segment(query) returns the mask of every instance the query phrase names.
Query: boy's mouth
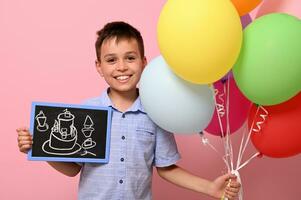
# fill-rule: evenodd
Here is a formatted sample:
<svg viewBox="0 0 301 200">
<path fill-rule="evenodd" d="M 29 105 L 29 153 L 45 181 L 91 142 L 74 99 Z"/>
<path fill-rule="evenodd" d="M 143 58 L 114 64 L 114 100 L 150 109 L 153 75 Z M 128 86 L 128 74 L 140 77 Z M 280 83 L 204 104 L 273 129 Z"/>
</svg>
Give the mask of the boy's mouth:
<svg viewBox="0 0 301 200">
<path fill-rule="evenodd" d="M 116 79 L 120 82 L 125 82 L 129 80 L 132 75 L 123 75 L 119 76 L 116 76 L 115 79 Z"/>
</svg>

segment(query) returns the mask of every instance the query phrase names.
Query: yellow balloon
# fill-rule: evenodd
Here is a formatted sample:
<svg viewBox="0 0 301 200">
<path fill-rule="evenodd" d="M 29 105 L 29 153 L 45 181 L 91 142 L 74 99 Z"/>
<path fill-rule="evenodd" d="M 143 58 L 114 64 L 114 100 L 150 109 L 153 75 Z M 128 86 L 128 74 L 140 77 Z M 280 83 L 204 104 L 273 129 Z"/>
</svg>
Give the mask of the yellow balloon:
<svg viewBox="0 0 301 200">
<path fill-rule="evenodd" d="M 174 72 L 183 79 L 193 83 L 202 84 L 211 83 L 221 78 L 231 69 L 239 55 L 242 41 L 242 28 L 239 15 L 230 0 L 168 0 L 162 10 L 159 18 L 157 31 L 159 47 L 162 54 L 166 61 Z"/>
</svg>

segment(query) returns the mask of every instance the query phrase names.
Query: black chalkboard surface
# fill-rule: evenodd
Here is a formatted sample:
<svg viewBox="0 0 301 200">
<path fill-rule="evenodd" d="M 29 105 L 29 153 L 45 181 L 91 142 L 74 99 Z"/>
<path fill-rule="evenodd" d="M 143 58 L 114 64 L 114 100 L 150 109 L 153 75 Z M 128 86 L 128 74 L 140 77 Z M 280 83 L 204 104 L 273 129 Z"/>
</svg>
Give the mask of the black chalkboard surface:
<svg viewBox="0 0 301 200">
<path fill-rule="evenodd" d="M 81 105 L 32 102 L 31 119 L 31 123 L 30 130 L 33 135 L 33 145 L 31 150 L 28 154 L 28 159 L 31 160 L 57 161 L 68 162 L 84 162 L 105 163 L 109 162 L 110 139 L 111 117 L 112 111 L 110 107 L 101 107 Z"/>
</svg>

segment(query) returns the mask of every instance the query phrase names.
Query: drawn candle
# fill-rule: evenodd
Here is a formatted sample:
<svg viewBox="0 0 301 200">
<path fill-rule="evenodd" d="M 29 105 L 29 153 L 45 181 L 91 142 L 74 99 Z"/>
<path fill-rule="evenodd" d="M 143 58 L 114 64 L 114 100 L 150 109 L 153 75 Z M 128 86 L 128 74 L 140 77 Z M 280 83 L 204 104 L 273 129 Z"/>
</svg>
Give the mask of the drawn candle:
<svg viewBox="0 0 301 200">
<path fill-rule="evenodd" d="M 59 132 L 59 126 L 58 128 L 59 125 L 57 120 L 55 120 L 54 126 L 53 126 L 51 130 L 53 131 L 51 132 Z"/>
<path fill-rule="evenodd" d="M 44 127 L 46 122 L 46 117 L 44 113 L 42 112 L 44 111 L 40 111 L 36 117 L 37 123 L 38 121 L 38 126 L 40 127 Z"/>
<path fill-rule="evenodd" d="M 66 109 L 65 108 L 64 112 L 58 115 L 59 125 L 59 132 L 63 135 L 61 136 L 65 139 L 69 133 L 72 134 L 72 128 L 74 125 L 74 115 L 73 115 Z M 72 138 L 74 135 L 72 136 L 71 134 Z"/>
<path fill-rule="evenodd" d="M 92 133 L 94 130 L 94 128 L 92 127 L 94 124 L 91 118 L 89 118 L 91 117 L 87 115 L 85 119 L 84 126 L 84 128 L 82 128 L 82 131 L 85 136 L 86 137 L 90 137 Z"/>
</svg>

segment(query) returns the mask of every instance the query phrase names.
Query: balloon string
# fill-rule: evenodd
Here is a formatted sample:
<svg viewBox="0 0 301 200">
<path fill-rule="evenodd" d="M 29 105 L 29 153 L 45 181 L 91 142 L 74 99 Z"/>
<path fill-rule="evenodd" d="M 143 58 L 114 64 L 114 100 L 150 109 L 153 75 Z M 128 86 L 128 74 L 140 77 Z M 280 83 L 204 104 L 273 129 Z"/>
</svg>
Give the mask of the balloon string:
<svg viewBox="0 0 301 200">
<path fill-rule="evenodd" d="M 256 128 L 251 129 L 255 132 L 260 132 L 261 128 L 261 124 L 263 124 L 265 122 L 268 115 L 268 112 L 264 107 L 260 106 L 258 107 L 261 108 L 265 113 L 266 114 L 262 114 L 258 115 L 260 116 L 261 119 L 262 117 L 262 121 L 257 121 L 256 124 Z"/>
<path fill-rule="evenodd" d="M 240 164 L 242 156 L 241 155 L 243 146 L 245 139 L 245 137 L 246 127 L 245 127 L 242 132 L 242 134 L 243 132 L 242 137 L 239 149 L 238 158 L 237 159 L 236 168 L 238 168 Z"/>
<path fill-rule="evenodd" d="M 223 126 L 221 120 L 221 115 L 219 114 L 219 110 L 221 109 L 218 109 L 217 104 L 216 97 L 219 96 L 219 97 L 222 101 L 223 102 L 224 102 L 223 97 L 223 95 L 218 95 L 218 93 L 219 93 L 217 89 L 216 88 L 214 98 L 215 106 L 217 114 L 219 124 L 221 132 L 224 147 L 225 154 L 226 155 L 222 158 L 225 159 L 227 168 L 228 168 L 228 171 L 231 171 L 230 167 L 228 146 L 225 144 L 227 144 L 225 140 L 226 140 L 225 135 L 223 130 Z M 224 108 L 223 104 L 222 106 L 221 104 L 220 108 Z"/>
<path fill-rule="evenodd" d="M 252 160 L 259 155 L 260 155 L 259 151 L 258 153 L 256 153 L 250 158 L 241 165 L 237 165 L 236 169 L 231 170 L 231 173 L 235 174 L 237 176 L 237 180 L 241 185 L 240 191 L 238 195 L 239 199 L 239 200 L 243 200 L 243 190 L 242 183 L 239 172 L 238 171 L 242 168 L 244 167 L 252 161 L 250 160 Z M 226 159 L 224 158 L 228 156 L 229 155 L 221 156 L 221 155 L 219 151 L 212 145 L 208 139 L 208 138 L 205 137 L 201 131 L 199 134 L 202 140 L 202 143 L 205 145 L 207 145 L 212 149 L 219 155 L 220 155 L 229 170 L 230 166 L 228 164 Z M 224 198 L 224 200 L 227 200 L 227 198 Z M 242 136 L 245 137 L 245 134 Z M 240 148 L 242 148 L 241 146 Z"/>
<path fill-rule="evenodd" d="M 241 187 L 238 195 L 239 199 L 239 200 L 243 200 L 243 188 L 241 179 L 240 175 L 238 171 L 242 168 L 244 167 L 252 161 L 250 160 L 252 160 L 260 154 L 259 152 L 256 153 L 250 158 L 241 165 L 240 164 L 242 157 L 243 154 L 246 148 L 246 144 L 243 149 L 242 147 L 245 139 L 245 130 L 243 136 L 241 143 L 239 153 L 239 160 L 237 160 L 236 165 L 236 169 L 233 168 L 233 160 L 234 162 L 233 156 L 233 152 L 232 143 L 230 139 L 227 139 L 226 141 L 230 151 L 229 153 L 231 162 L 231 173 L 235 174 L 237 176 L 237 180 L 241 185 Z M 226 111 L 227 117 L 227 133 L 226 137 L 229 138 L 230 134 L 230 126 L 229 115 L 230 111 L 229 107 L 230 97 L 230 80 L 228 77 L 227 88 L 227 107 Z M 249 136 L 248 139 L 246 143 L 248 143 L 249 140 Z"/>
<path fill-rule="evenodd" d="M 230 128 L 229 115 L 230 89 L 230 81 L 228 77 L 227 84 L 227 89 L 225 84 L 223 88 L 225 92 L 221 95 L 219 95 L 219 90 L 215 90 L 215 98 L 214 97 L 216 107 L 217 115 L 224 143 L 225 154 L 222 158 L 226 164 L 228 170 L 235 174 L 239 183 L 241 184 L 241 188 L 239 194 L 239 200 L 243 200 L 243 192 L 241 180 L 240 175 L 238 171 L 242 168 L 249 164 L 252 160 L 260 154 L 259 152 L 256 153 L 250 158 L 242 164 L 240 164 L 247 146 L 249 142 L 251 133 L 255 122 L 255 118 L 260 108 L 264 110 L 265 114 L 260 114 L 260 117 L 264 120 L 256 123 L 257 128 L 260 130 L 260 126 L 265 120 L 267 116 L 268 112 L 261 106 L 258 107 L 250 129 L 247 138 L 245 133 L 246 129 L 243 131 L 243 135 L 240 146 L 239 151 L 238 158 L 236 164 L 236 169 L 234 169 L 233 158 L 233 152 L 232 143 L 230 139 Z M 226 113 L 226 133 L 224 133 L 222 124 L 221 119 Z M 202 138 L 203 144 L 207 144 L 215 151 L 220 154 L 214 146 L 210 144 L 209 140 Z M 226 110 L 224 105 L 224 101 L 223 97 L 225 93 L 227 99 L 226 104 Z M 217 97 L 223 104 L 217 104 L 216 99 Z"/>
<path fill-rule="evenodd" d="M 230 135 L 229 122 L 229 89 L 227 94 L 227 92 L 225 84 L 223 84 L 223 90 L 227 95 L 226 113 L 226 136 L 224 141 L 225 151 L 226 157 L 227 155 L 231 166 L 229 168 L 228 166 L 228 171 L 233 171 L 233 157 L 232 144 L 230 148 L 230 146 L 229 133 Z M 229 85 L 229 74 L 227 78 L 228 82 L 227 82 Z M 228 198 L 222 198 L 222 200 L 228 200 Z M 230 179 L 228 184 L 232 183 Z"/>
<path fill-rule="evenodd" d="M 218 97 L 218 99 L 223 103 L 218 105 L 216 101 L 216 110 L 218 114 L 217 115 L 221 131 L 222 134 L 225 153 L 225 158 L 227 161 L 228 172 L 233 170 L 233 153 L 232 144 L 229 136 L 230 134 L 229 114 L 229 94 L 230 82 L 229 75 L 228 73 L 227 86 L 223 82 L 223 93 L 219 95 L 219 92 L 216 88 L 215 93 L 215 98 Z M 223 124 L 222 126 L 221 118 L 224 117 L 225 113 L 226 115 L 226 133 L 224 133 Z M 224 100 L 224 95 L 226 94 L 227 101 Z M 226 101 L 226 110 L 224 105 L 225 104 Z"/>
<path fill-rule="evenodd" d="M 239 172 L 240 168 L 241 169 L 251 162 L 251 160 L 252 160 L 261 154 L 258 152 L 256 153 L 250 158 L 241 165 L 231 172 L 237 176 L 237 180 L 241 185 L 240 190 L 238 196 L 239 200 L 243 200 L 243 187 L 241 179 Z"/>
<path fill-rule="evenodd" d="M 228 169 L 229 172 L 233 170 L 233 152 L 232 143 L 230 139 L 230 135 L 229 112 L 230 111 L 229 106 L 229 93 L 230 95 L 229 90 L 230 83 L 229 74 L 226 83 L 228 84 L 223 84 L 223 94 L 226 94 L 226 100 L 225 102 L 223 98 L 222 101 L 225 104 L 226 101 L 226 104 L 224 112 L 226 113 L 226 132 L 224 135 L 223 127 L 221 121 L 221 119 L 218 115 L 219 119 L 219 123 L 223 137 L 224 146 L 225 152 L 225 156 L 228 162 L 228 167 L 230 164 L 230 167 Z M 222 97 L 221 95 L 220 98 Z"/>
<path fill-rule="evenodd" d="M 252 160 L 261 154 L 258 152 L 256 153 L 252 156 L 250 157 L 252 158 L 250 158 L 242 164 L 236 169 L 237 171 L 244 167 L 248 164 L 249 164 L 251 160 Z"/>
<path fill-rule="evenodd" d="M 245 132 L 243 133 L 243 137 L 241 143 L 239 152 L 237 162 L 237 167 L 238 169 L 238 165 L 239 167 L 244 153 L 249 141 L 250 137 L 250 135 L 252 131 L 253 125 L 254 127 L 255 117 L 256 117 L 259 110 L 259 106 L 257 109 L 251 125 L 251 127 L 248 134 L 246 141 L 244 140 L 245 138 L 244 136 Z"/>
<path fill-rule="evenodd" d="M 230 139 L 230 122 L 229 117 L 230 111 L 229 107 L 230 97 L 230 75 L 228 72 L 227 83 L 227 90 L 225 86 L 224 87 L 224 93 L 228 94 L 227 95 L 226 108 L 227 118 L 226 116 L 227 128 L 227 132 L 226 136 L 227 140 L 226 141 L 229 148 L 229 152 L 228 153 L 230 157 L 231 171 L 233 171 L 233 152 L 232 143 Z"/>
<path fill-rule="evenodd" d="M 215 92 L 215 96 L 218 97 L 219 101 L 220 99 L 221 104 L 216 102 L 217 112 L 217 114 L 221 117 L 223 117 L 225 115 L 224 100 L 223 98 L 224 94 L 219 94 L 219 93 L 218 89 L 215 89 L 214 92 Z"/>
<path fill-rule="evenodd" d="M 222 137 L 224 137 L 225 136 L 223 130 L 222 122 L 221 121 L 221 117 L 223 117 L 225 113 L 225 109 L 223 103 L 224 105 L 224 100 L 223 98 L 224 94 L 219 94 L 219 93 L 218 89 L 213 90 L 215 91 L 214 102 L 215 100 L 215 107 L 217 114 L 218 119 L 221 131 Z M 222 103 L 223 104 L 217 103 L 217 96 L 218 98 Z"/>
<path fill-rule="evenodd" d="M 208 138 L 207 139 L 201 131 L 199 134 L 201 138 L 201 140 L 203 144 L 203 145 L 207 146 L 207 145 L 219 155 L 222 159 L 226 165 L 229 170 L 229 166 L 226 159 L 225 160 L 225 156 L 222 156 L 222 155 L 210 142 Z"/>
<path fill-rule="evenodd" d="M 245 138 L 245 134 L 243 134 L 242 142 L 240 146 L 240 150 L 239 152 L 241 156 L 239 156 L 240 158 L 240 160 L 236 162 L 236 169 L 234 169 L 233 162 L 234 162 L 233 153 L 232 141 L 230 139 L 230 133 L 231 133 L 229 116 L 230 112 L 229 106 L 230 98 L 230 81 L 232 81 L 228 78 L 227 84 L 227 88 L 226 90 L 226 85 L 224 85 L 224 93 L 227 94 L 226 109 L 226 118 L 227 122 L 226 139 L 225 144 L 226 142 L 226 155 L 228 155 L 230 160 L 231 168 L 231 173 L 235 174 L 237 176 L 237 180 L 241 185 L 241 189 L 240 189 L 238 197 L 239 197 L 239 200 L 243 200 L 243 190 L 242 183 L 240 175 L 238 171 L 242 168 L 244 167 L 251 162 L 251 160 L 261 154 L 258 152 L 255 154 L 249 159 L 241 165 L 240 164 L 242 158 L 242 154 L 243 154 L 246 148 L 246 144 L 244 148 L 242 148 L 243 142 Z M 249 140 L 248 138 L 247 142 Z"/>
<path fill-rule="evenodd" d="M 260 116 L 263 120 L 264 121 L 256 122 L 256 127 L 257 125 L 258 130 L 261 130 L 261 126 L 260 126 L 266 119 L 268 115 L 268 111 L 263 107 L 262 106 L 258 106 L 254 117 L 252 122 L 251 127 L 249 131 L 247 139 L 245 143 L 244 142 L 244 147 L 240 153 L 239 151 L 239 156 L 237 166 L 240 166 L 241 161 L 246 148 L 249 142 L 252 131 L 254 131 L 254 127 L 253 129 L 255 122 L 255 120 L 257 116 L 260 109 L 264 111 L 265 114 L 260 114 Z M 256 130 L 255 132 L 257 132 Z"/>
</svg>

